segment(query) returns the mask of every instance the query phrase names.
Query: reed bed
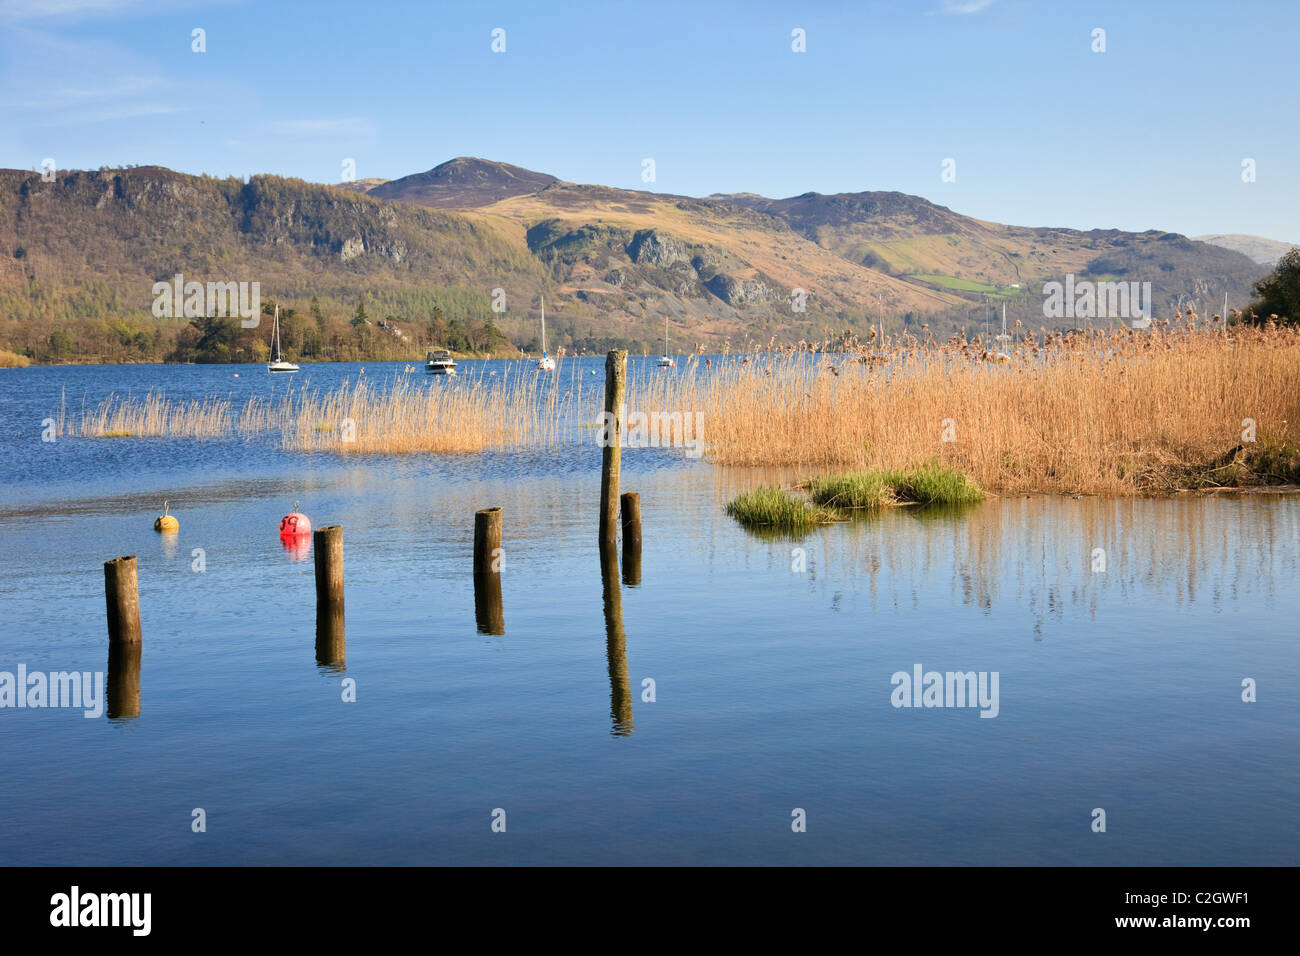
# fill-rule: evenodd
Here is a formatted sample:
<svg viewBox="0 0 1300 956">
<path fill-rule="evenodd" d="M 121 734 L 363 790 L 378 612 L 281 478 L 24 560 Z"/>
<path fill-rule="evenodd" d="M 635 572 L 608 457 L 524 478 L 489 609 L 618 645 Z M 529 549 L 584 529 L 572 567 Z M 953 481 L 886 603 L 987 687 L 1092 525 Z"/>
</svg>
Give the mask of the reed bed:
<svg viewBox="0 0 1300 956">
<path fill-rule="evenodd" d="M 234 430 L 230 400 L 210 398 L 185 402 L 169 400 L 154 390 L 138 401 L 111 395 L 91 411 L 82 413 L 79 432 L 84 437 L 164 437 L 203 438 L 220 437 Z"/>
<path fill-rule="evenodd" d="M 1145 332 L 1116 331 L 1095 335 L 1022 334 L 1009 360 L 960 337 L 941 343 L 910 338 L 859 342 L 851 338 L 720 360 L 691 355 L 678 370 L 661 372 L 635 362 L 626 392 L 628 412 L 700 415 L 705 455 L 719 465 L 796 467 L 814 474 L 834 469 L 896 471 L 931 463 L 967 476 L 982 488 L 1001 493 L 1042 492 L 1137 495 L 1210 485 L 1297 479 L 1300 463 L 1300 330 L 1278 327 L 1197 329 L 1159 321 Z M 345 453 L 464 453 L 593 441 L 603 378 L 582 379 L 577 363 L 561 363 L 558 373 L 519 372 L 444 380 L 402 377 L 387 387 L 358 381 L 324 392 L 295 388 L 234 407 L 228 397 L 178 403 L 153 392 L 143 398 L 112 398 L 80 417 L 79 434 L 208 438 L 265 435 L 286 449 Z"/>
<path fill-rule="evenodd" d="M 801 467 L 816 472 L 837 468 L 894 470 L 934 461 L 971 477 L 980 487 L 1005 493 L 1040 492 L 1134 495 L 1211 485 L 1224 479 L 1224 459 L 1268 455 L 1300 440 L 1300 330 L 1276 327 L 1203 330 L 1161 322 L 1144 332 L 1118 331 L 1088 336 L 1023 335 L 1009 362 L 999 360 L 978 341 L 955 339 L 942 344 L 906 340 L 882 347 L 852 343 L 835 352 L 813 354 L 810 348 L 710 367 L 696 362 L 648 387 L 659 407 L 703 410 L 706 456 L 724 465 Z M 1273 469 L 1272 480 L 1297 480 L 1293 455 L 1290 471 Z M 1231 483 L 1253 483 L 1248 466 Z"/>
<path fill-rule="evenodd" d="M 555 378 L 521 374 L 513 379 L 453 381 L 400 378 L 386 386 L 350 381 L 328 391 L 290 387 L 277 395 L 251 397 L 238 409 L 228 397 L 176 402 L 153 390 L 142 398 L 112 396 L 82 415 L 76 431 L 84 437 L 158 437 L 211 439 L 265 436 L 286 450 L 335 452 L 343 454 L 464 453 L 523 446 L 552 446 L 561 442 L 566 423 L 576 417 L 577 392 L 562 392 Z"/>
</svg>

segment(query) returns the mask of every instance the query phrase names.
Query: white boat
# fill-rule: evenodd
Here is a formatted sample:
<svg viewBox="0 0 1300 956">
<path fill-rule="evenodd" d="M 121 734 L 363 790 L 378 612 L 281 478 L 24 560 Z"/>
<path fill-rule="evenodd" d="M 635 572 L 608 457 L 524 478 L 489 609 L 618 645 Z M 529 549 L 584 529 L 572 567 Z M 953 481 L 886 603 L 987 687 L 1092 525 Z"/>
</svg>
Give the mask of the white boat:
<svg viewBox="0 0 1300 956">
<path fill-rule="evenodd" d="M 299 371 L 299 366 L 284 360 L 282 355 L 278 321 L 279 309 L 277 304 L 274 314 L 270 361 L 267 366 L 268 371 L 272 373 L 291 373 Z"/>
<path fill-rule="evenodd" d="M 448 350 L 444 349 L 427 351 L 426 360 L 426 372 L 431 374 L 450 375 L 455 375 L 456 365 Z"/>
<path fill-rule="evenodd" d="M 537 363 L 537 369 L 541 371 L 550 371 L 556 369 L 555 361 L 547 353 L 546 347 L 545 330 L 544 297 L 541 302 L 541 345 L 543 354 Z"/>
<path fill-rule="evenodd" d="M 668 354 L 668 319 L 665 315 L 665 349 L 658 362 L 658 368 L 663 369 L 668 369 L 675 368 L 675 360 Z"/>
<path fill-rule="evenodd" d="M 997 361 L 1011 361 L 1010 349 L 1013 338 L 1007 333 L 1006 326 L 1006 305 L 1004 301 L 1002 313 L 1002 333 L 995 337 L 995 341 L 999 344 L 999 351 L 994 354 Z"/>
</svg>

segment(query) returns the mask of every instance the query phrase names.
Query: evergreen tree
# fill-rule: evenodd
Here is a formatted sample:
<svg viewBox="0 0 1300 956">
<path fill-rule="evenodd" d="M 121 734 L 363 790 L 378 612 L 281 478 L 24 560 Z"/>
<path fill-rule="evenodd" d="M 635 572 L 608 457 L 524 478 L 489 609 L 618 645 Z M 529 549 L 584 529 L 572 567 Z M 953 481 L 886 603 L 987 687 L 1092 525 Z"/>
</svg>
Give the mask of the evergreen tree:
<svg viewBox="0 0 1300 956">
<path fill-rule="evenodd" d="M 1300 324 L 1300 247 L 1292 247 L 1290 251 L 1280 259 L 1274 272 L 1255 284 L 1255 292 L 1259 298 L 1251 303 L 1241 320 L 1253 324 L 1261 324 L 1269 320 L 1270 316 L 1276 315 L 1281 324 Z"/>
</svg>

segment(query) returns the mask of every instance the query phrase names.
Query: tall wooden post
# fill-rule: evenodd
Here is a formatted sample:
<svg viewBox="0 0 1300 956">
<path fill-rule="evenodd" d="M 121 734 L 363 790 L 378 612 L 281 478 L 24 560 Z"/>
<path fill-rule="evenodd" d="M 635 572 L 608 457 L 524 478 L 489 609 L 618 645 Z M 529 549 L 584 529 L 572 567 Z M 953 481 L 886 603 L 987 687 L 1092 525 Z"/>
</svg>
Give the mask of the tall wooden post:
<svg viewBox="0 0 1300 956">
<path fill-rule="evenodd" d="M 142 640 L 138 591 L 137 562 L 135 556 L 122 556 L 106 562 L 104 566 L 107 624 L 110 644 L 139 644 Z"/>
<path fill-rule="evenodd" d="M 600 539 L 602 546 L 612 548 L 616 546 L 619 518 L 619 485 L 624 427 L 627 361 L 627 351 L 620 349 L 608 352 L 605 367 L 604 421 L 602 430 L 603 444 L 601 487 Z"/>
<path fill-rule="evenodd" d="M 475 512 L 475 523 L 473 568 L 475 574 L 498 574 L 500 566 L 498 559 L 500 555 L 502 523 L 502 511 L 500 507 L 491 507 Z"/>
<path fill-rule="evenodd" d="M 639 494 L 635 492 L 622 493 L 620 500 L 621 509 L 622 544 L 623 554 L 623 581 L 630 586 L 639 586 L 641 582 L 641 550 L 642 544 L 640 506 Z"/>
<path fill-rule="evenodd" d="M 492 507 L 475 512 L 473 572 L 476 625 L 480 633 L 491 635 L 503 635 L 505 631 L 501 581 L 501 564 L 502 511 L 500 507 Z"/>
<path fill-rule="evenodd" d="M 316 529 L 313 533 L 313 545 L 317 602 L 316 657 L 319 664 L 334 668 L 344 667 L 346 650 L 345 635 L 344 568 L 343 553 L 343 528 L 335 525 Z"/>
</svg>

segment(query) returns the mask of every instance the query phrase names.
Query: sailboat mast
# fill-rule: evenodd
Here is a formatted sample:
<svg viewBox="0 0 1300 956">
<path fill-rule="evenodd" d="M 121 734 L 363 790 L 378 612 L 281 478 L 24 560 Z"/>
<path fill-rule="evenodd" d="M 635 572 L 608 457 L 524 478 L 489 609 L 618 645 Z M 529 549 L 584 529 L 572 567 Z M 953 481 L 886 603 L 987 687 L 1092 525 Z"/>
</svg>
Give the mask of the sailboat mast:
<svg viewBox="0 0 1300 956">
<path fill-rule="evenodd" d="M 545 325 L 544 302 L 544 296 L 541 299 L 541 319 L 542 341 L 542 348 L 544 357 L 547 354 L 545 340 Z"/>
</svg>

